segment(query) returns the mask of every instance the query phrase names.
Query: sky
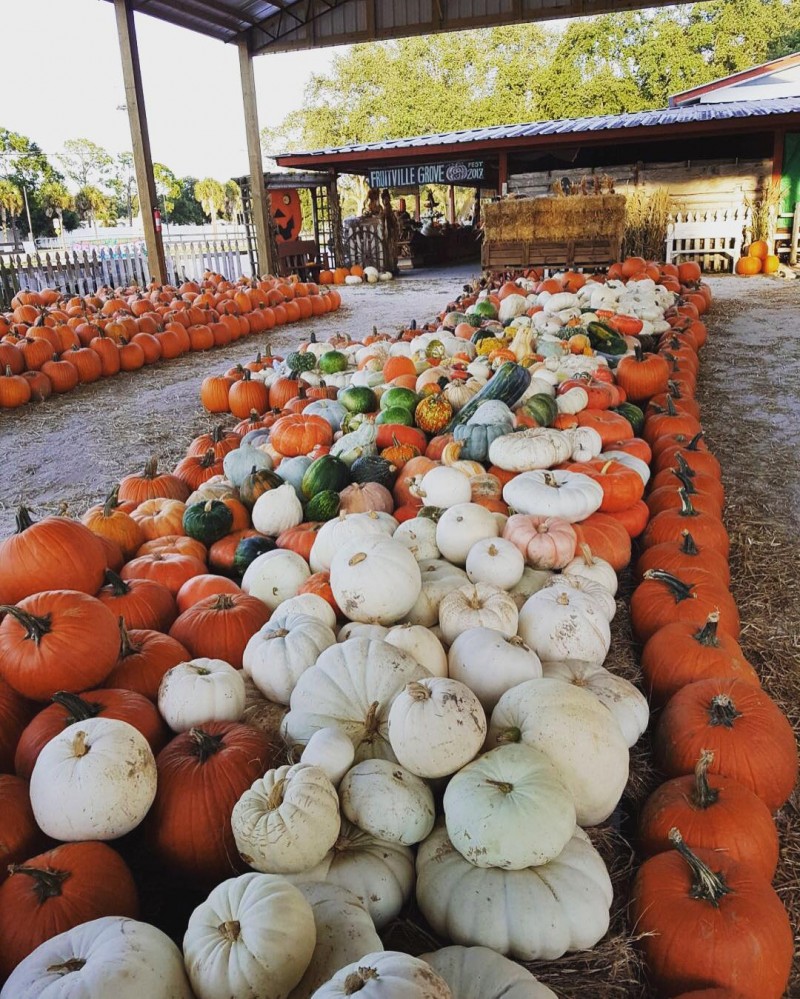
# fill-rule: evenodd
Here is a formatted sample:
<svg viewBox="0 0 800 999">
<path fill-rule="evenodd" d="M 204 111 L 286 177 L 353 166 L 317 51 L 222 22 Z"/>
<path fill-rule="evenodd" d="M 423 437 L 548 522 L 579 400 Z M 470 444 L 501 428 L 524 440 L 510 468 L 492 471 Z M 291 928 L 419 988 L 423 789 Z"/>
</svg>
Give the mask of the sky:
<svg viewBox="0 0 800 999">
<path fill-rule="evenodd" d="M 125 100 L 113 5 L 103 0 L 0 0 L 3 78 L 7 82 L 0 90 L 0 126 L 26 134 L 53 158 L 67 138 L 87 137 L 115 154 L 131 147 L 127 112 L 118 108 Z M 178 176 L 212 176 L 222 180 L 248 173 L 237 47 L 137 14 L 136 24 L 153 160 L 169 166 Z M 254 62 L 260 127 L 277 125 L 287 114 L 301 106 L 305 84 L 313 72 L 326 71 L 337 49 L 258 56 Z"/>
</svg>

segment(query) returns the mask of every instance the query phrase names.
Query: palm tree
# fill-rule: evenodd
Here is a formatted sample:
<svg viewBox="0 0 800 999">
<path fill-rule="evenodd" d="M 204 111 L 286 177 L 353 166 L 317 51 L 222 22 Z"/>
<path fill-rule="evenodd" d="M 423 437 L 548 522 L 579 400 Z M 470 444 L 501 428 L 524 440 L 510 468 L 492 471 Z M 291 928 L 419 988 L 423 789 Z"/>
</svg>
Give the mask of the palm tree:
<svg viewBox="0 0 800 999">
<path fill-rule="evenodd" d="M 216 233 L 217 216 L 224 210 L 226 200 L 224 187 L 220 182 L 212 178 L 206 178 L 196 182 L 194 189 L 194 195 L 206 214 L 211 217 L 212 231 Z"/>
<path fill-rule="evenodd" d="M 39 190 L 39 200 L 46 214 L 50 217 L 56 214 L 60 223 L 60 232 L 64 232 L 63 213 L 73 208 L 75 200 L 61 181 L 50 180 L 42 184 Z"/>
<path fill-rule="evenodd" d="M 0 226 L 6 236 L 9 220 L 12 228 L 13 241 L 16 245 L 16 232 L 14 222 L 23 210 L 23 197 L 19 187 L 6 178 L 0 178 Z"/>
<path fill-rule="evenodd" d="M 232 222 L 237 222 L 239 215 L 243 212 L 243 207 L 241 190 L 237 182 L 231 179 L 226 182 L 224 187 L 225 199 L 225 210 L 227 218 Z"/>
</svg>

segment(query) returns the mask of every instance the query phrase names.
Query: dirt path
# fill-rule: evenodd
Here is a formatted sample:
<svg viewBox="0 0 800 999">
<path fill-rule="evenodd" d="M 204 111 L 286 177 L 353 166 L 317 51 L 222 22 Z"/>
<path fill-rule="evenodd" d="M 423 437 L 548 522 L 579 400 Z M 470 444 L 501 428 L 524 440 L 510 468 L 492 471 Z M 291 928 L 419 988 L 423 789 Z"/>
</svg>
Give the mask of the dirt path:
<svg viewBox="0 0 800 999">
<path fill-rule="evenodd" d="M 12 530 L 14 510 L 23 499 L 37 514 L 54 512 L 65 502 L 74 514 L 80 514 L 125 474 L 141 466 L 150 454 L 158 454 L 164 467 L 172 467 L 183 454 L 188 441 L 214 422 L 199 404 L 199 386 L 204 376 L 223 371 L 237 362 L 251 360 L 268 339 L 254 336 L 225 349 L 187 356 L 80 388 L 75 392 L 12 412 L 0 412 L 0 453 L 4 467 L 0 495 L 0 537 Z M 346 332 L 356 340 L 368 334 L 373 326 L 394 331 L 414 318 L 424 321 L 443 308 L 475 270 L 471 265 L 421 272 L 378 286 L 359 286 L 342 289 L 343 307 L 334 314 L 285 327 L 267 341 L 277 354 L 308 338 L 312 330 L 321 341 L 338 332 Z"/>
</svg>

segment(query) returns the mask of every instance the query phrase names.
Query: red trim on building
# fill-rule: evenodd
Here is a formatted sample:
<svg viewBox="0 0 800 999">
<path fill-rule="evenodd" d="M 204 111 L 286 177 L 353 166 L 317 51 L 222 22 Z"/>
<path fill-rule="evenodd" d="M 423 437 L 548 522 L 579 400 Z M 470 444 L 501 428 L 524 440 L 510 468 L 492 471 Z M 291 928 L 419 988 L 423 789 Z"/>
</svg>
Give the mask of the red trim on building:
<svg viewBox="0 0 800 999">
<path fill-rule="evenodd" d="M 709 93 L 722 88 L 744 82 L 800 65 L 800 52 L 797 52 L 708 83 L 673 95 L 669 99 L 669 107 L 678 107 Z"/>
</svg>

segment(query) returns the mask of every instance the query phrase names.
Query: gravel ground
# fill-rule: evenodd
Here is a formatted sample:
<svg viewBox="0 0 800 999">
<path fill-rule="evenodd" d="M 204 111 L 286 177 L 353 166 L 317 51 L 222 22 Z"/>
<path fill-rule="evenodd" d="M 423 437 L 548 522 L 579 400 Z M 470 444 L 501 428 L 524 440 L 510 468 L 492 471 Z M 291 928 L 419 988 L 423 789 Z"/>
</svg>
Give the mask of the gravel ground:
<svg viewBox="0 0 800 999">
<path fill-rule="evenodd" d="M 309 337 L 312 330 L 320 341 L 344 331 L 356 340 L 369 334 L 374 326 L 394 332 L 413 318 L 423 322 L 442 309 L 476 270 L 472 265 L 413 273 L 386 284 L 342 288 L 342 307 L 335 313 L 285 327 L 274 334 L 250 337 L 222 350 L 189 355 L 79 388 L 74 392 L 14 411 L 0 412 L 0 452 L 6 472 L 0 491 L 0 537 L 13 530 L 14 511 L 22 500 L 37 514 L 54 513 L 65 503 L 78 516 L 126 473 L 139 468 L 152 453 L 158 455 L 164 468 L 172 467 L 183 454 L 188 441 L 215 422 L 199 405 L 199 388 L 202 378 L 252 358 L 268 341 L 275 353 L 283 353 Z"/>
</svg>

